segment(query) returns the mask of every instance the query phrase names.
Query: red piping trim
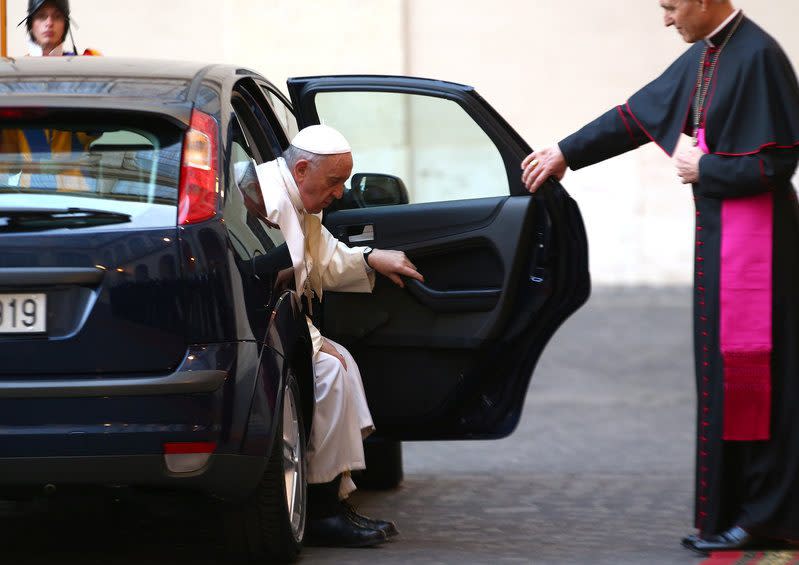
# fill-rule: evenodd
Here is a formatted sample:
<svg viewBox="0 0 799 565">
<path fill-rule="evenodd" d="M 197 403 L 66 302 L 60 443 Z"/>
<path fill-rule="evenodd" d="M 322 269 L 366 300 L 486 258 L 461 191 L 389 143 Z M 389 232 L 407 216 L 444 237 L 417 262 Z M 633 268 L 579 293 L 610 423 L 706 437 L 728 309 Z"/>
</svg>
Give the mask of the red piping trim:
<svg viewBox="0 0 799 565">
<path fill-rule="evenodd" d="M 700 371 L 702 379 L 701 392 L 698 401 L 701 407 L 701 425 L 702 429 L 698 435 L 701 441 L 698 445 L 700 474 L 696 509 L 697 513 L 695 518 L 697 527 L 700 531 L 704 530 L 707 514 L 708 492 L 708 471 L 707 460 L 709 456 L 707 433 L 711 431 L 710 414 L 710 401 L 708 369 L 710 358 L 708 341 L 709 333 L 707 312 L 705 306 L 705 287 L 698 279 L 694 284 L 697 302 L 701 308 L 699 330 L 703 340 L 702 367 Z M 704 243 L 701 239 L 702 216 L 697 206 L 697 218 L 696 222 L 697 230 L 697 245 L 699 250 Z M 695 268 L 698 277 L 704 259 L 701 255 L 697 255 Z"/>
<path fill-rule="evenodd" d="M 647 137 L 665 153 L 669 156 L 671 156 L 671 154 L 663 148 L 647 130 L 643 126 L 637 118 L 631 108 L 628 100 L 625 105 L 629 113 L 636 123 L 641 130 L 645 133 Z"/>
<path fill-rule="evenodd" d="M 628 122 L 624 115 L 624 113 L 621 107 L 622 106 L 616 106 L 617 110 L 627 130 L 631 140 L 635 142 L 635 139 L 632 132 Z"/>
<path fill-rule="evenodd" d="M 767 148 L 778 149 L 794 149 L 799 147 L 799 141 L 798 141 L 791 145 L 778 145 L 777 142 L 770 142 L 762 145 L 756 150 L 748 152 L 742 153 L 713 152 L 713 154 L 724 156 L 736 157 L 737 156 L 746 156 L 758 154 L 762 151 Z"/>
</svg>

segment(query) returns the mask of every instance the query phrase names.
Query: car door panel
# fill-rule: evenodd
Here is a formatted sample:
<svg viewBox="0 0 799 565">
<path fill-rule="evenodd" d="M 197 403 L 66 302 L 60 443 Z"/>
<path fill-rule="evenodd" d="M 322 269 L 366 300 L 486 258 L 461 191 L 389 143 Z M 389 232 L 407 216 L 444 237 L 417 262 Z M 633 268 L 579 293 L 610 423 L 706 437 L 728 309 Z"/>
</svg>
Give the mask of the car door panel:
<svg viewBox="0 0 799 565">
<path fill-rule="evenodd" d="M 426 279 L 426 287 L 437 292 L 500 291 L 500 297 L 488 311 L 484 307 L 487 298 L 482 295 L 474 296 L 477 306 L 449 312 L 439 311 L 420 301 L 416 295 L 419 290 L 401 289 L 380 276 L 373 294 L 327 293 L 324 306 L 324 321 L 329 336 L 347 343 L 358 337 L 371 346 L 394 344 L 398 346 L 417 345 L 432 348 L 450 347 L 477 348 L 486 340 L 496 337 L 509 305 L 501 296 L 510 297 L 515 279 L 510 275 L 519 269 L 518 263 L 528 256 L 524 249 L 529 249 L 531 242 L 522 240 L 523 227 L 530 210 L 530 197 L 505 198 L 483 199 L 480 203 L 486 210 L 487 223 L 481 218 L 474 224 L 465 223 L 450 208 L 450 203 L 411 205 L 394 210 L 374 209 L 374 214 L 361 220 L 374 226 L 375 234 L 374 247 L 403 250 Z M 346 328 L 353 325 L 351 312 L 356 309 L 371 313 L 382 318 L 386 313 L 390 322 L 368 333 L 361 328 Z M 337 211 L 326 218 L 326 225 L 335 235 L 341 222 L 344 226 L 352 223 L 349 216 L 369 215 L 370 209 Z M 417 228 L 412 219 L 421 213 L 449 222 L 439 227 L 440 236 L 426 224 L 421 226 L 422 235 L 414 236 Z M 399 226 L 405 226 L 401 244 L 397 244 L 393 235 Z M 414 211 L 415 206 L 423 206 L 424 212 Z M 425 332 L 419 332 L 420 327 L 428 328 Z M 471 212 L 473 207 L 464 207 Z"/>
<path fill-rule="evenodd" d="M 417 440 L 503 437 L 512 431 L 518 421 L 529 381 L 540 353 L 559 325 L 587 299 L 590 287 L 584 230 L 577 206 L 559 184 L 551 179 L 534 197 L 526 193 L 519 179 L 520 162 L 530 149 L 512 129 L 471 87 L 404 77 L 313 77 L 288 81 L 301 126 L 319 122 L 314 96 L 321 92 L 356 91 L 397 92 L 446 98 L 457 103 L 492 141 L 501 155 L 510 194 L 503 196 L 368 208 L 340 209 L 326 214 L 324 224 L 345 243 L 404 251 L 425 278 L 424 284 L 411 283 L 400 289 L 384 277 L 378 277 L 372 294 L 325 293 L 322 311 L 322 334 L 347 346 L 358 363 L 379 435 L 392 439 Z"/>
<path fill-rule="evenodd" d="M 375 228 L 375 247 L 403 250 L 426 278 L 426 286 L 442 294 L 450 291 L 476 294 L 458 308 L 437 308 L 419 299 L 412 287 L 401 289 L 382 277 L 378 278 L 373 294 L 326 293 L 323 314 L 325 334 L 349 347 L 361 367 L 365 386 L 376 424 L 383 434 L 402 439 L 428 438 L 433 430 L 449 438 L 464 433 L 451 425 L 464 417 L 459 413 L 466 405 L 466 393 L 482 376 L 474 371 L 485 357 L 495 351 L 503 339 L 518 303 L 514 298 L 521 292 L 537 296 L 536 306 L 540 307 L 552 292 L 543 282 L 537 254 L 540 248 L 530 229 L 536 210 L 533 200 L 527 196 L 482 201 L 486 213 L 473 215 L 479 219 L 475 226 L 464 222 L 455 212 L 461 203 L 424 204 L 424 214 L 430 217 L 447 217 L 447 223 L 438 227 L 440 237 L 431 234 L 427 225 L 422 226 L 422 236 L 415 236 L 415 224 L 405 219 L 420 214 L 410 205 L 391 211 L 375 209 L 375 215 L 365 217 L 369 210 L 338 211 L 325 221 L 333 230 L 358 216 L 358 221 L 369 221 Z M 384 224 L 406 225 L 402 246 L 394 244 L 391 227 L 383 228 Z M 483 307 L 487 298 L 480 293 L 498 291 L 490 308 Z M 535 309 L 531 307 L 527 321 L 535 320 Z M 476 203 L 462 207 L 472 212 Z M 447 212 L 438 214 L 437 208 L 444 208 Z"/>
</svg>

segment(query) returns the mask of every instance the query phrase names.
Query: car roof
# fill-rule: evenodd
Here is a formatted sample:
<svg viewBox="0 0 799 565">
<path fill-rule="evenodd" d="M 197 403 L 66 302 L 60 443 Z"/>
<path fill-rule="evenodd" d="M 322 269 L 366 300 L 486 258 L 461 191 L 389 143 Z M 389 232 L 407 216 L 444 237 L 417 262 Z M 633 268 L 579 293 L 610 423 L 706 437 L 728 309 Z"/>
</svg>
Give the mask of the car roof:
<svg viewBox="0 0 799 565">
<path fill-rule="evenodd" d="M 0 77 L 5 79 L 14 77 L 18 78 L 74 77 L 78 76 L 155 79 L 162 78 L 181 79 L 189 81 L 193 80 L 197 74 L 210 65 L 200 62 L 127 58 L 85 56 L 69 57 L 26 57 L 0 59 Z"/>
<path fill-rule="evenodd" d="M 0 106 L 124 109 L 156 112 L 186 124 L 192 106 L 202 97 L 200 85 L 205 84 L 215 85 L 220 89 L 228 83 L 244 76 L 259 76 L 254 72 L 231 65 L 211 64 L 199 62 L 129 58 L 79 56 L 75 57 L 25 57 L 0 59 Z"/>
</svg>

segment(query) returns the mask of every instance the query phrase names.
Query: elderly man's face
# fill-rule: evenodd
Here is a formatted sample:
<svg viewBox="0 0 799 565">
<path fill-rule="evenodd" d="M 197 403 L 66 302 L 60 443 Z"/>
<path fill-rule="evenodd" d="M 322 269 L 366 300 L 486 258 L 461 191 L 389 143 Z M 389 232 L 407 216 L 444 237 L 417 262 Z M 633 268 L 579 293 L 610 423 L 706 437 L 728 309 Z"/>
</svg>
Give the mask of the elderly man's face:
<svg viewBox="0 0 799 565">
<path fill-rule="evenodd" d="M 660 4 L 664 11 L 664 23 L 667 27 L 674 26 L 686 42 L 693 43 L 705 37 L 708 32 L 708 12 L 703 10 L 704 4 L 703 0 L 660 0 Z"/>
<path fill-rule="evenodd" d="M 45 52 L 52 50 L 63 42 L 66 28 L 66 18 L 63 12 L 52 3 L 48 2 L 33 14 L 31 25 L 31 34 L 35 42 L 42 47 Z"/>
<path fill-rule="evenodd" d="M 301 159 L 294 167 L 293 173 L 299 189 L 304 208 L 311 213 L 318 213 L 331 204 L 335 199 L 339 199 L 343 196 L 344 184 L 351 174 L 353 166 L 352 154 L 331 155 L 323 157 L 315 164 Z"/>
</svg>

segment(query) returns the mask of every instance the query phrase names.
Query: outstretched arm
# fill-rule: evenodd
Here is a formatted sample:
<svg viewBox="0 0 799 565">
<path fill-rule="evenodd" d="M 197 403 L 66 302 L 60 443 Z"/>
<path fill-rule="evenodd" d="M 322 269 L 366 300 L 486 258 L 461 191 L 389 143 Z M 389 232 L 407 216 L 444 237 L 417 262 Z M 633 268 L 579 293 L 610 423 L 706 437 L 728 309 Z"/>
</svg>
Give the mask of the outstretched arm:
<svg viewBox="0 0 799 565">
<path fill-rule="evenodd" d="M 556 146 L 532 153 L 525 159 L 522 165 L 523 172 L 522 179 L 527 189 L 533 194 L 550 176 L 560 180 L 568 168 L 574 170 L 594 164 L 634 149 L 650 141 L 625 106 L 619 106 L 602 115 L 573 134 L 560 141 Z"/>
</svg>

